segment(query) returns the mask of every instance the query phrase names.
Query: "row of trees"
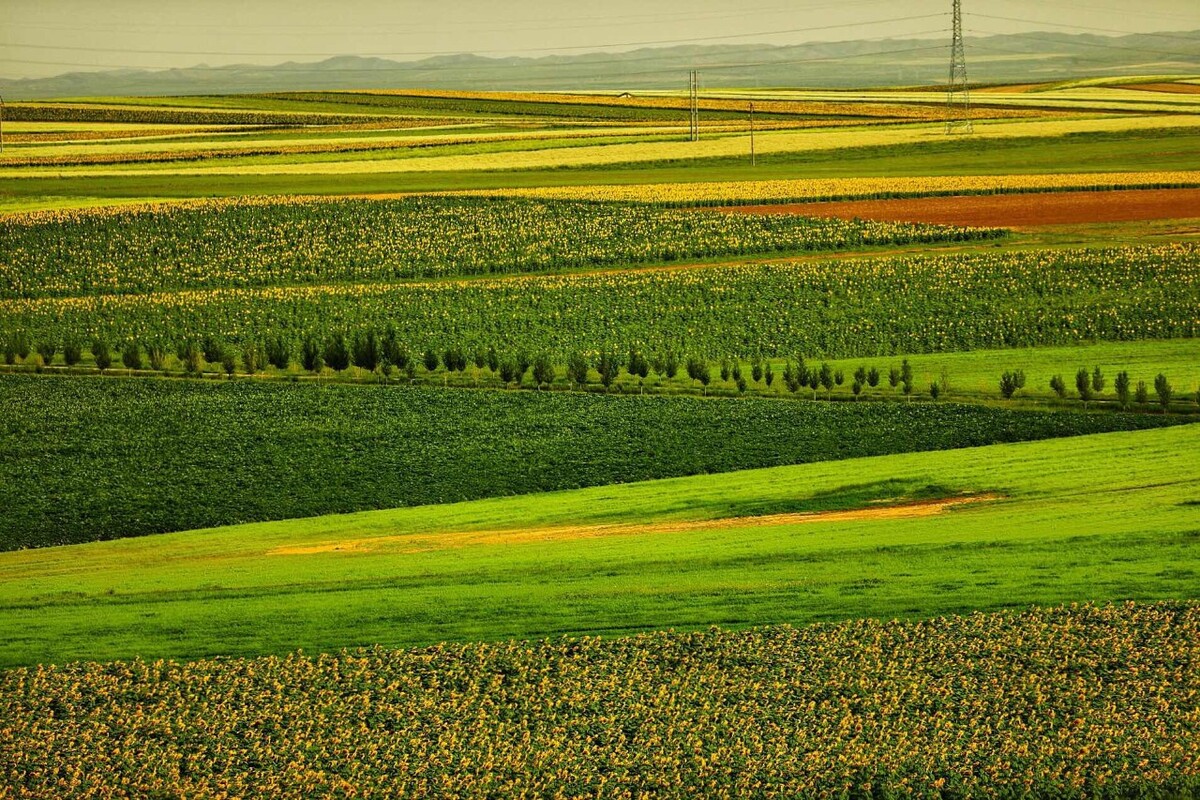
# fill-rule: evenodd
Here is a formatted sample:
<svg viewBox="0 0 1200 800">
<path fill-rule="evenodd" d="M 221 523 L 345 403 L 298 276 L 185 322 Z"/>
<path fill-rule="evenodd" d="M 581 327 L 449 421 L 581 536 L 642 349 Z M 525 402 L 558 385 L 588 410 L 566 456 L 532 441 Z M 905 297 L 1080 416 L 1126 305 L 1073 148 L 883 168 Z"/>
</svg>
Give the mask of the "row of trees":
<svg viewBox="0 0 1200 800">
<path fill-rule="evenodd" d="M 296 352 L 290 339 L 280 336 L 234 346 L 213 337 L 180 343 L 174 353 L 186 373 L 200 374 L 207 365 L 218 365 L 231 376 L 240 368 L 247 374 L 256 374 L 270 366 L 282 371 L 297 364 L 308 372 L 320 373 L 327 368 L 339 373 L 355 367 L 370 373 L 402 374 L 413 380 L 421 369 L 430 376 L 442 369 L 444 377 L 474 368 L 476 382 L 485 370 L 506 384 L 521 384 L 530 373 L 537 388 L 556 382 L 560 371 L 551 356 L 544 353 L 532 357 L 522 352 L 502 357 L 493 346 L 468 353 L 456 347 L 413 354 L 391 328 L 381 335 L 370 329 L 349 337 L 337 332 L 322 340 L 305 336 Z M 680 374 L 681 359 L 672 353 L 650 359 L 635 349 L 623 354 L 606 350 L 593 360 L 576 351 L 566 361 L 565 378 L 581 389 L 590 382 L 593 369 L 602 385 L 608 390 L 623 373 L 643 381 L 653 374 L 669 380 Z M 96 367 L 104 372 L 118 359 L 127 370 L 165 370 L 169 350 L 159 342 L 127 342 L 115 349 L 104 340 L 96 338 L 89 346 Z M 39 341 L 35 346 L 26 333 L 19 332 L 2 338 L 4 362 L 10 365 L 35 353 L 48 365 L 60 352 L 65 365 L 73 366 L 81 362 L 85 346 L 77 339 Z M 789 393 L 825 391 L 827 399 L 848 380 L 844 372 L 825 363 L 810 367 L 801 355 L 787 362 L 780 377 Z M 1134 385 L 1127 371 L 1116 375 L 1113 385 L 1116 400 L 1122 409 L 1150 405 L 1150 388 L 1143 380 Z M 1092 370 L 1080 369 L 1075 376 L 1075 392 L 1085 406 L 1104 393 L 1109 382 L 1099 366 Z M 695 355 L 681 360 L 685 374 L 705 393 L 713 380 L 713 364 Z M 867 388 L 879 388 L 886 378 L 877 367 L 859 366 L 851 377 L 850 390 L 856 400 Z M 887 384 L 907 397 L 914 393 L 914 374 L 908 359 L 886 373 Z M 720 380 L 745 393 L 750 384 L 740 362 L 724 360 L 717 367 Z M 1020 369 L 1002 373 L 999 384 L 1001 395 L 1007 400 L 1026 387 L 1026 374 Z M 757 360 L 750 364 L 749 380 L 772 388 L 778 376 L 770 363 Z M 1152 385 L 1158 404 L 1166 411 L 1177 394 L 1165 375 L 1159 373 Z M 1054 375 L 1048 385 L 1062 399 L 1068 396 L 1068 386 L 1061 375 Z M 945 387 L 937 381 L 928 386 L 929 397 L 937 401 Z"/>
<path fill-rule="evenodd" d="M 1140 381 L 1134 386 L 1128 371 L 1121 371 L 1116 376 L 1113 386 L 1115 395 L 1120 408 L 1128 410 L 1134 402 L 1142 407 L 1150 404 L 1150 391 L 1145 381 Z M 1075 376 L 1075 388 L 1078 395 L 1085 405 L 1100 396 L 1107 386 L 1107 379 L 1098 365 L 1090 372 L 1082 367 Z M 1158 403 L 1165 413 L 1175 395 L 1174 389 L 1165 375 L 1161 373 L 1156 376 L 1153 386 Z M 1055 375 L 1050 382 L 1051 389 L 1061 398 L 1067 397 L 1067 388 L 1061 375 Z M 1200 392 L 1196 399 L 1200 403 Z"/>
</svg>

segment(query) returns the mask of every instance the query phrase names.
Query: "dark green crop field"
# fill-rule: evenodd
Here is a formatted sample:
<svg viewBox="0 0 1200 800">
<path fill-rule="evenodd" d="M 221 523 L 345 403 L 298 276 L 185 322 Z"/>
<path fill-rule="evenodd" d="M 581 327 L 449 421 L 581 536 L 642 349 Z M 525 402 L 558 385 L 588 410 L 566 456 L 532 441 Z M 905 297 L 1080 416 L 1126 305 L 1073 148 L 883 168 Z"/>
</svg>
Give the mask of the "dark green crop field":
<svg viewBox="0 0 1200 800">
<path fill-rule="evenodd" d="M 1020 411 L 946 404 L 826 404 L 746 399 L 711 399 L 287 384 L 5 376 L 0 378 L 0 503 L 6 510 L 0 548 L 9 549 L 122 537 L 248 522 L 434 503 L 903 452 L 933 450 L 1177 424 L 1177 417 Z"/>
</svg>

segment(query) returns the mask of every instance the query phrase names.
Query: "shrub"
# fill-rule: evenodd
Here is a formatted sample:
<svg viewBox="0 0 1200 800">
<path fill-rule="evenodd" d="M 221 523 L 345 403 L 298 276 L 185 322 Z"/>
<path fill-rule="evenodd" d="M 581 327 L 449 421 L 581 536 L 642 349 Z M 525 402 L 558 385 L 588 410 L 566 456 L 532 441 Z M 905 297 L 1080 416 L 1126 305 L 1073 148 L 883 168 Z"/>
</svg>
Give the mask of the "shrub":
<svg viewBox="0 0 1200 800">
<path fill-rule="evenodd" d="M 932 400 L 936 401 L 939 399 L 941 392 L 941 387 L 938 382 L 933 382 L 930 387 L 929 393 Z"/>
<path fill-rule="evenodd" d="M 315 339 L 311 336 L 307 336 L 302 343 L 301 354 L 301 364 L 304 369 L 309 372 L 318 373 L 324 368 L 324 357 L 322 352 Z"/>
<path fill-rule="evenodd" d="M 378 368 L 380 361 L 380 350 L 375 332 L 371 329 L 356 335 L 353 344 L 352 353 L 354 365 L 369 372 L 373 372 Z"/>
<path fill-rule="evenodd" d="M 1082 368 L 1077 372 L 1076 379 L 1076 388 L 1079 395 L 1085 406 L 1092 398 L 1092 390 L 1091 377 L 1086 369 Z"/>
<path fill-rule="evenodd" d="M 1120 407 L 1124 410 L 1129 408 L 1130 402 L 1130 389 L 1131 383 L 1129 375 L 1127 371 L 1120 371 L 1116 377 L 1114 386 Z"/>
<path fill-rule="evenodd" d="M 851 391 L 856 401 L 863 390 L 864 386 L 863 382 L 855 378 L 851 385 Z"/>
<path fill-rule="evenodd" d="M 149 366 L 156 371 L 163 371 L 165 367 L 167 351 L 165 347 L 159 342 L 150 342 L 145 349 Z"/>
<path fill-rule="evenodd" d="M 141 370 L 143 365 L 142 360 L 141 351 L 137 343 L 131 341 L 124 346 L 121 357 L 123 365 L 128 369 L 133 370 Z"/>
<path fill-rule="evenodd" d="M 867 380 L 867 384 L 872 388 L 876 388 L 880 385 L 881 375 L 878 369 L 874 367 L 871 367 L 866 376 Z"/>
<path fill-rule="evenodd" d="M 1067 389 L 1064 381 L 1061 375 L 1056 375 L 1051 378 L 1049 385 L 1059 398 L 1066 398 Z"/>
<path fill-rule="evenodd" d="M 826 390 L 828 398 L 830 396 L 834 383 L 834 377 L 832 369 L 828 363 L 823 362 L 818 373 L 818 379 L 820 386 Z"/>
<path fill-rule="evenodd" d="M 790 361 L 785 366 L 783 377 L 784 384 L 788 391 L 793 394 L 797 393 L 803 385 L 800 379 L 799 374 Z"/>
<path fill-rule="evenodd" d="M 246 343 L 242 349 L 242 357 L 243 367 L 246 373 L 252 375 L 262 370 L 265 362 L 262 350 L 257 343 L 252 341 Z"/>
<path fill-rule="evenodd" d="M 225 348 L 219 340 L 212 337 L 205 337 L 202 344 L 202 351 L 205 361 L 209 363 L 217 363 L 222 362 Z"/>
<path fill-rule="evenodd" d="M 1148 404 L 1149 400 L 1149 394 L 1147 386 L 1144 381 L 1139 381 L 1135 393 L 1135 399 L 1137 404 L 1144 406 Z"/>
<path fill-rule="evenodd" d="M 1173 395 L 1173 389 L 1165 375 L 1161 373 L 1155 377 L 1154 387 L 1159 403 L 1165 414 L 1168 409 Z"/>
<path fill-rule="evenodd" d="M 433 349 L 427 349 L 424 353 L 422 359 L 422 363 L 427 373 L 432 373 L 437 370 L 439 363 L 439 357 Z"/>
<path fill-rule="evenodd" d="M 49 365 L 52 361 L 57 351 L 57 344 L 51 339 L 44 339 L 37 344 L 36 350 L 44 365 Z"/>
<path fill-rule="evenodd" d="M 628 370 L 630 375 L 639 377 L 644 380 L 648 377 L 650 369 L 648 360 L 638 350 L 631 350 L 629 357 Z"/>
<path fill-rule="evenodd" d="M 587 361 L 581 353 L 575 352 L 568 357 L 566 369 L 566 374 L 569 382 L 576 384 L 577 388 L 582 388 L 587 382 L 589 374 L 589 366 Z"/>
<path fill-rule="evenodd" d="M 289 343 L 281 334 L 273 337 L 268 338 L 265 344 L 265 355 L 267 362 L 277 369 L 282 371 L 289 367 L 291 360 L 291 352 Z"/>
<path fill-rule="evenodd" d="M 79 363 L 82 357 L 82 346 L 78 339 L 68 338 L 63 342 L 63 353 L 64 363 L 68 366 L 73 366 Z"/>
<path fill-rule="evenodd" d="M 193 342 L 189 342 L 181 348 L 182 355 L 181 358 L 185 370 L 188 374 L 197 375 L 201 374 L 201 362 L 202 354 L 199 346 Z"/>
<path fill-rule="evenodd" d="M 839 387 L 845 384 L 845 376 L 843 371 L 839 369 L 834 374 L 834 380 L 835 384 Z"/>
<path fill-rule="evenodd" d="M 721 361 L 720 370 L 720 377 L 723 382 L 728 382 L 730 379 L 731 370 L 729 361 L 726 359 Z M 788 368 L 790 369 L 790 364 Z"/>
<path fill-rule="evenodd" d="M 227 376 L 232 376 L 236 370 L 236 358 L 232 348 L 225 348 L 220 362 Z"/>
<path fill-rule="evenodd" d="M 489 346 L 487 353 L 487 365 L 490 371 L 494 373 L 499 370 L 499 359 L 498 354 L 494 347 Z"/>
<path fill-rule="evenodd" d="M 350 353 L 343 334 L 334 332 L 327 341 L 324 349 L 323 356 L 325 364 L 337 372 L 345 371 L 350 365 Z"/>
<path fill-rule="evenodd" d="M 13 335 L 13 345 L 16 356 L 23 361 L 29 357 L 31 351 L 32 345 L 29 335 L 23 331 L 19 331 Z"/>
<path fill-rule="evenodd" d="M 901 374 L 899 369 L 892 367 L 889 371 L 888 378 L 890 387 L 894 389 L 898 386 L 901 380 Z"/>
<path fill-rule="evenodd" d="M 1100 395 L 1106 387 L 1106 380 L 1100 367 L 1096 366 L 1092 374 L 1092 387 L 1095 394 Z"/>
<path fill-rule="evenodd" d="M 542 354 L 536 357 L 533 367 L 533 375 L 536 386 L 540 389 L 541 385 L 548 385 L 552 384 L 556 377 L 556 370 L 551 357 L 547 354 Z"/>
<path fill-rule="evenodd" d="M 913 381 L 913 370 L 907 358 L 902 361 L 901 372 L 901 383 L 912 385 Z"/>
<path fill-rule="evenodd" d="M 1025 383 L 1025 376 L 1022 370 L 1007 371 L 1002 374 L 1000 381 L 1000 392 L 1005 399 L 1011 399 L 1017 391 L 1024 387 Z"/>
<path fill-rule="evenodd" d="M 668 353 L 665 358 L 663 374 L 669 379 L 673 379 L 678 373 L 678 369 L 679 365 L 677 356 L 673 353 Z"/>
<path fill-rule="evenodd" d="M 771 387 L 773 385 L 775 374 L 770 363 L 768 362 L 765 367 L 764 374 L 764 379 L 767 387 Z"/>
<path fill-rule="evenodd" d="M 518 380 L 515 361 L 511 359 L 505 359 L 499 366 L 499 372 L 501 379 L 505 385 L 512 383 Z"/>
<path fill-rule="evenodd" d="M 597 367 L 597 371 L 600 377 L 600 381 L 606 390 L 609 388 L 619 375 L 620 365 L 615 355 L 605 352 L 601 354 Z"/>
<path fill-rule="evenodd" d="M 101 371 L 108 369 L 112 363 L 112 356 L 107 342 L 101 339 L 93 340 L 91 349 L 97 368 Z"/>
<path fill-rule="evenodd" d="M 866 366 L 859 366 L 853 374 L 853 380 L 861 384 L 865 385 L 868 377 Z"/>
</svg>

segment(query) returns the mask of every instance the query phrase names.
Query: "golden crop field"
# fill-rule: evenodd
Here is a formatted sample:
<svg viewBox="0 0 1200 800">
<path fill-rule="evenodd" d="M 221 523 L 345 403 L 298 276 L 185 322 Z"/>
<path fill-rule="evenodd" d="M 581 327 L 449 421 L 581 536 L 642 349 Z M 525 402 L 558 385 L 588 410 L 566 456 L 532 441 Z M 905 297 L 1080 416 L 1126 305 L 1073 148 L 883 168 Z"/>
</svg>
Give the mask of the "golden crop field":
<svg viewBox="0 0 1200 800">
<path fill-rule="evenodd" d="M 530 197 L 549 199 L 702 205 L 725 203 L 808 201 L 840 199 L 1000 193 L 1043 190 L 1048 191 L 1088 189 L 1096 190 L 1200 186 L 1200 171 L 1180 172 L 1088 173 L 1063 174 L 815 179 L 591 186 L 545 187 L 470 193 L 485 196 Z"/>
<path fill-rule="evenodd" d="M 739 632 L 657 633 L 608 641 L 596 638 L 436 646 L 408 652 L 374 648 L 324 655 L 35 667 L 0 673 L 0 777 L 10 798 L 187 796 L 197 798 L 268 796 L 277 798 L 576 797 L 872 797 L 1130 797 L 1149 784 L 1186 796 L 1200 787 L 1200 751 L 1178 733 L 1200 727 L 1200 701 L 1195 664 L 1200 657 L 1200 609 L 1193 603 L 1069 607 L 903 623 L 866 620 L 802 629 L 779 627 Z"/>
</svg>

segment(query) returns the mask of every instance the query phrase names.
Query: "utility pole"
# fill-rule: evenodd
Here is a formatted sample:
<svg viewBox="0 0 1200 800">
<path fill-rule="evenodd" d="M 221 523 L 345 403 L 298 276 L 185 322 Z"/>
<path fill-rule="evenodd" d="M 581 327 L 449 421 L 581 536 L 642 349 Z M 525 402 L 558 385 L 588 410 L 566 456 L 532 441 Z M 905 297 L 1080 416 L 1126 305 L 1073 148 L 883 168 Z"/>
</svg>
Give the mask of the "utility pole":
<svg viewBox="0 0 1200 800">
<path fill-rule="evenodd" d="M 699 72 L 695 70 L 690 71 L 689 85 L 690 107 L 689 134 L 689 141 L 695 142 L 699 140 Z"/>
<path fill-rule="evenodd" d="M 754 104 L 750 100 L 749 105 L 750 139 L 750 147 L 752 167 L 756 166 L 755 132 L 754 119 Z"/>
<path fill-rule="evenodd" d="M 968 134 L 974 132 L 971 117 L 970 96 L 962 28 L 962 17 L 961 0 L 953 0 L 953 27 L 951 61 L 947 97 L 946 134 L 963 133 Z"/>
</svg>

